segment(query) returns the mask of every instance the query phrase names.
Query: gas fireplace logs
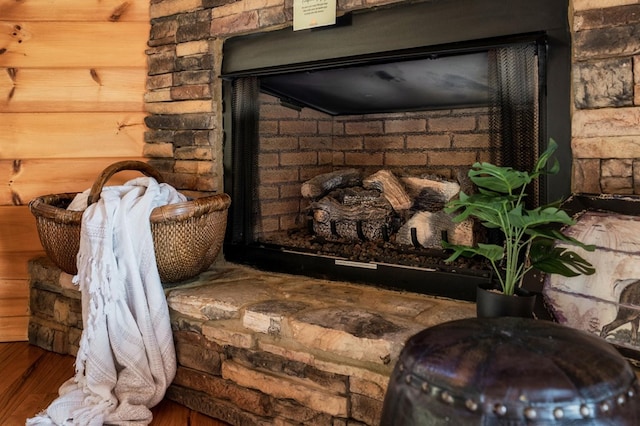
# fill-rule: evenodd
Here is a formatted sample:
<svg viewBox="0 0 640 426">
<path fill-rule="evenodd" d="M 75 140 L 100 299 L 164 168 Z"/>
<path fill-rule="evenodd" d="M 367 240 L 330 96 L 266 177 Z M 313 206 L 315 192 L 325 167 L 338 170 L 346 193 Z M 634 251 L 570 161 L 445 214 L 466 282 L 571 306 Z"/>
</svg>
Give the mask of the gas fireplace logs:
<svg viewBox="0 0 640 426">
<path fill-rule="evenodd" d="M 396 244 L 428 248 L 440 248 L 442 239 L 458 244 L 474 244 L 476 237 L 472 220 L 459 223 L 453 223 L 450 216 L 443 211 L 444 204 L 460 192 L 460 183 L 435 176 L 398 178 L 390 170 L 381 170 L 361 180 L 359 172 L 353 169 L 346 169 L 316 176 L 302 185 L 302 195 L 311 201 L 309 207 L 313 231 L 316 235 L 330 240 L 343 239 L 350 241 L 395 241 Z"/>
</svg>

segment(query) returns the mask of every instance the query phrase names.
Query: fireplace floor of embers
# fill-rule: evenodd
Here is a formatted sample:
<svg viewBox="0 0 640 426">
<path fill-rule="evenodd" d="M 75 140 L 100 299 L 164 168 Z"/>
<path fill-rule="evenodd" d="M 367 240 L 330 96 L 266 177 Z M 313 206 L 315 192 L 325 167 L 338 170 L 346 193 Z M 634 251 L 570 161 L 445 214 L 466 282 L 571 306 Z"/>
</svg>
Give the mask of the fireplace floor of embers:
<svg viewBox="0 0 640 426">
<path fill-rule="evenodd" d="M 304 229 L 295 229 L 285 232 L 274 233 L 269 236 L 259 240 L 260 243 L 299 252 L 335 256 L 358 262 L 374 262 L 424 268 L 441 272 L 459 271 L 473 276 L 490 277 L 491 265 L 483 259 L 461 257 L 450 263 L 444 261 L 451 253 L 438 248 L 425 248 L 417 246 L 405 246 L 395 243 L 392 236 L 391 241 L 368 241 L 364 240 L 354 241 L 337 237 L 333 239 L 324 238 L 313 234 Z"/>
<path fill-rule="evenodd" d="M 178 372 L 166 396 L 190 408 L 235 425 L 377 425 L 389 377 L 405 341 L 420 330 L 446 321 L 475 316 L 475 304 L 425 295 L 387 290 L 369 286 L 262 271 L 221 261 L 195 279 L 165 288 L 170 309 L 178 362 Z M 30 261 L 31 309 L 29 340 L 35 345 L 60 353 L 76 354 L 82 327 L 80 295 L 71 282 L 71 276 L 62 272 L 45 257 Z"/>
</svg>

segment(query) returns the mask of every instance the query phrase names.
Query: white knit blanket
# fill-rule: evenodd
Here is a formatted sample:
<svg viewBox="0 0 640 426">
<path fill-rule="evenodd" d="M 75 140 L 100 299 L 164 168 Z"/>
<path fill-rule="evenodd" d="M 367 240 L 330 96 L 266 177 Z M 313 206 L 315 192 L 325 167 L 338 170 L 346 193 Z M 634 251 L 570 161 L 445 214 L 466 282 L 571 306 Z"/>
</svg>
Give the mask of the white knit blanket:
<svg viewBox="0 0 640 426">
<path fill-rule="evenodd" d="M 149 218 L 153 207 L 184 201 L 185 197 L 169 185 L 159 183 L 153 178 L 141 177 L 120 186 L 108 186 L 103 189 L 100 200 L 87 208 L 83 214 L 79 254 L 77 258 L 78 274 L 74 278 L 81 290 L 84 327 L 75 364 L 76 375 L 61 386 L 58 396 L 45 411 L 27 421 L 27 425 L 76 425 L 89 426 L 107 424 L 130 425 L 147 425 L 152 419 L 151 408 L 161 401 L 176 372 L 176 361 L 168 309 L 156 264 Z M 70 208 L 80 210 L 77 206 L 86 206 L 87 191 L 77 196 Z"/>
</svg>

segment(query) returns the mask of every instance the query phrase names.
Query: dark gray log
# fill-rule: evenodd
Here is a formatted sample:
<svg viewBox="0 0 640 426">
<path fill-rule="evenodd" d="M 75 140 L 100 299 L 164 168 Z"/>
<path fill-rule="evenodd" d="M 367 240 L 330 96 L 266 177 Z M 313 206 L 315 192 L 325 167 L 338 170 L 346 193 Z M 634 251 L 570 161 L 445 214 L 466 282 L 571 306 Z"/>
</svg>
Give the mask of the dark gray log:
<svg viewBox="0 0 640 426">
<path fill-rule="evenodd" d="M 315 176 L 311 179 L 303 183 L 301 189 L 301 193 L 304 198 L 316 199 L 325 195 L 334 189 L 360 185 L 361 183 L 361 177 L 360 172 L 355 169 L 344 169 Z"/>
</svg>

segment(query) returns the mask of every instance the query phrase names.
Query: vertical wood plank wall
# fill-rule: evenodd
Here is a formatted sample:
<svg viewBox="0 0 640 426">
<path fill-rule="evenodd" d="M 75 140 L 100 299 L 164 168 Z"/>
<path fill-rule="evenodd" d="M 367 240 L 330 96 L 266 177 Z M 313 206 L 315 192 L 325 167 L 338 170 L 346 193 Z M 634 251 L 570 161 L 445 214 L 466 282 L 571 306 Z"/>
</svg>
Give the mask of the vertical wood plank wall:
<svg viewBox="0 0 640 426">
<path fill-rule="evenodd" d="M 141 159 L 144 133 L 144 95 L 146 75 L 146 50 L 149 33 L 149 0 L 0 0 L 0 339 L 0 341 L 26 340 L 28 317 L 28 285 L 27 260 L 43 253 L 38 237 L 34 219 L 27 206 L 30 200 L 44 194 L 81 191 L 91 186 L 94 180 L 107 165 L 123 159 Z M 132 176 L 125 173 L 116 176 L 111 182 L 117 183 Z"/>
</svg>

